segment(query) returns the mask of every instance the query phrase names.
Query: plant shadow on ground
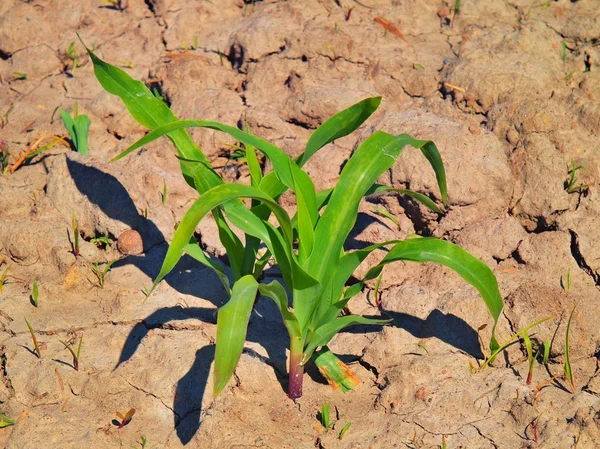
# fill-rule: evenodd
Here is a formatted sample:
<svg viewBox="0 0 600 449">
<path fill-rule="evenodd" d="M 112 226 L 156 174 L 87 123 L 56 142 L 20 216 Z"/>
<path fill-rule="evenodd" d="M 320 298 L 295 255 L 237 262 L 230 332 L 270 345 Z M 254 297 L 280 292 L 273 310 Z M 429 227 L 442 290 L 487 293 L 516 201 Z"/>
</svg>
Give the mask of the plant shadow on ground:
<svg viewBox="0 0 600 449">
<path fill-rule="evenodd" d="M 67 165 L 73 179 L 80 192 L 112 219 L 121 221 L 140 233 L 144 242 L 146 256 L 128 256 L 116 262 L 113 267 L 132 264 L 151 278 L 156 278 L 167 248 L 163 234 L 153 222 L 140 214 L 126 189 L 115 177 L 93 167 L 87 166 L 67 158 Z M 188 256 L 184 256 L 170 275 L 165 278 L 166 282 L 179 293 L 203 298 L 214 304 L 215 308 L 178 306 L 160 308 L 135 325 L 127 337 L 115 369 L 132 358 L 144 337 L 153 329 L 164 327 L 168 322 L 195 319 L 208 323 L 216 324 L 216 310 L 228 299 L 222 288 L 206 288 L 220 283 L 215 275 Z M 182 444 L 188 444 L 201 426 L 202 403 L 216 348 L 211 344 L 203 347 L 196 352 L 194 362 L 188 371 L 177 383 L 174 401 L 174 424 L 177 435 Z M 246 347 L 244 353 L 261 359 L 272 367 L 284 391 L 287 387 L 286 368 L 286 349 L 289 342 L 287 333 L 280 319 L 278 310 L 273 303 L 258 298 L 248 328 L 247 341 L 259 344 L 269 356 L 263 357 L 253 350 Z M 383 314 L 392 318 L 394 326 L 404 329 L 417 338 L 435 337 L 475 357 L 483 358 L 476 332 L 459 317 L 434 310 L 425 320 L 403 313 L 383 311 Z M 358 333 L 378 331 L 378 326 L 357 326 L 345 332 Z M 322 382 L 315 369 L 309 368 L 308 372 L 315 381 Z M 369 220 L 364 217 L 357 223 L 358 228 L 365 229 Z M 349 246 L 367 246 L 365 242 L 354 240 Z M 199 275 L 204 278 L 205 282 L 198 282 Z"/>
</svg>

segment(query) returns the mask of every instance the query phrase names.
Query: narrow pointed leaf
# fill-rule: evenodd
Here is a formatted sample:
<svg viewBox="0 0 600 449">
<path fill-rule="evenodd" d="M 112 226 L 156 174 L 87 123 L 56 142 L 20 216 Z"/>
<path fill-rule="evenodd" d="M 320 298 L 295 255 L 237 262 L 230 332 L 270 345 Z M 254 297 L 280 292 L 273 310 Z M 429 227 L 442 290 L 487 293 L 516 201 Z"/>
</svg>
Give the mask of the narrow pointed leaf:
<svg viewBox="0 0 600 449">
<path fill-rule="evenodd" d="M 77 137 L 77 141 L 76 148 L 78 152 L 84 155 L 88 155 L 88 135 L 90 124 L 90 118 L 86 115 L 79 115 L 74 121 L 74 130 Z"/>
<path fill-rule="evenodd" d="M 325 324 L 317 329 L 313 334 L 305 349 L 304 354 L 303 363 L 307 362 L 318 347 L 327 345 L 334 335 L 346 327 L 358 324 L 363 324 L 382 325 L 390 323 L 392 319 L 383 319 L 372 317 L 366 317 L 351 315 L 347 315 Z"/>
<path fill-rule="evenodd" d="M 189 242 L 200 220 L 213 209 L 229 201 L 243 197 L 259 199 L 269 205 L 279 220 L 286 238 L 291 242 L 292 234 L 290 219 L 286 212 L 269 197 L 258 189 L 248 186 L 233 184 L 223 184 L 213 188 L 208 191 L 190 207 L 182 219 L 176 231 L 162 266 L 161 270 L 154 283 L 153 288 L 173 269 L 181 257 L 185 247 Z M 256 235 L 264 241 L 270 241 L 270 236 L 264 234 L 264 226 L 252 229 Z M 248 227 L 243 231 L 248 233 Z"/>
<path fill-rule="evenodd" d="M 503 307 L 503 300 L 498 288 L 497 280 L 491 270 L 482 262 L 455 244 L 434 238 L 414 238 L 397 243 L 388 253 L 380 263 L 368 272 L 365 279 L 373 279 L 378 276 L 385 264 L 400 260 L 405 260 L 417 262 L 437 262 L 450 268 L 456 272 L 466 281 L 479 291 L 494 320 L 490 348 L 493 351 L 499 347 L 498 343 L 495 337 L 495 328 Z"/>
<path fill-rule="evenodd" d="M 381 102 L 381 97 L 372 97 L 363 100 L 352 106 L 336 114 L 327 120 L 320 126 L 312 134 L 308 141 L 305 152 L 301 155 L 297 162 L 299 166 L 303 166 L 319 149 L 332 142 L 353 132 L 364 123 L 378 107 Z"/>
<path fill-rule="evenodd" d="M 93 63 L 95 75 L 104 89 L 110 93 L 119 97 L 135 120 L 148 129 L 153 129 L 170 122 L 176 121 L 177 117 L 164 102 L 156 97 L 142 82 L 135 80 L 122 70 L 105 62 L 95 55 L 82 41 Z M 179 155 L 185 159 L 198 160 L 208 164 L 207 159 L 184 129 L 178 129 L 168 134 L 169 139 L 173 142 Z M 185 161 L 180 162 L 183 175 L 189 185 L 193 186 L 192 167 Z"/>
<path fill-rule="evenodd" d="M 196 242 L 192 240 L 185 246 L 183 251 L 190 256 L 207 267 L 211 268 L 215 273 L 223 285 L 229 297 L 231 293 L 231 289 L 228 277 L 225 273 L 223 266 L 216 261 L 211 259 L 206 255 L 202 249 Z"/>
<path fill-rule="evenodd" d="M 443 214 L 443 211 L 436 205 L 434 201 L 427 196 L 423 194 L 406 189 L 399 189 L 388 186 L 382 185 L 375 185 L 366 195 L 374 195 L 393 192 L 408 196 L 421 203 L 433 211 L 439 214 Z"/>
<path fill-rule="evenodd" d="M 287 329 L 291 337 L 300 337 L 301 333 L 298 321 L 294 315 L 289 309 L 287 293 L 282 285 L 277 281 L 273 281 L 268 284 L 259 284 L 259 290 L 260 294 L 266 297 L 273 299 L 279 309 Z"/>
<path fill-rule="evenodd" d="M 217 317 L 217 331 L 214 376 L 214 396 L 218 395 L 224 388 L 232 376 L 241 355 L 246 337 L 248 324 L 258 288 L 258 284 L 252 275 L 246 275 L 234 284 L 231 297 L 227 303 L 219 309 Z"/>
</svg>

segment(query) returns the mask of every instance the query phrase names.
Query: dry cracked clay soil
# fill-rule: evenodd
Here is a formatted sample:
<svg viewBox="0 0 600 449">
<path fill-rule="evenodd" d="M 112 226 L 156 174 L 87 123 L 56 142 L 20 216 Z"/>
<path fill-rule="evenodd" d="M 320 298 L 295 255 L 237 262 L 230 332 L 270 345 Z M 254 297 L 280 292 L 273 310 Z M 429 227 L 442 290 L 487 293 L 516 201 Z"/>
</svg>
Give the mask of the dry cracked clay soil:
<svg viewBox="0 0 600 449">
<path fill-rule="evenodd" d="M 11 174 L 0 176 L 0 276 L 10 266 L 0 294 L 0 410 L 15 423 L 0 430 L 0 446 L 9 449 L 76 448 L 434 448 L 597 448 L 600 444 L 599 316 L 600 312 L 599 140 L 600 120 L 600 0 L 197 0 L 1 0 L 0 5 L 0 140 L 12 163 L 41 137 L 65 134 L 59 110 L 77 108 L 91 119 L 88 157 L 59 145 L 30 160 Z M 324 148 L 306 166 L 318 189 L 332 186 L 356 144 L 377 129 L 435 140 L 446 165 L 450 203 L 440 218 L 404 197 L 389 196 L 363 204 L 351 245 L 405 237 L 410 234 L 431 235 L 456 242 L 491 266 L 506 304 L 498 329 L 501 342 L 536 319 L 551 318 L 530 331 L 534 347 L 552 340 L 547 367 L 536 363 L 531 384 L 526 383 L 529 365 L 524 342 L 513 344 L 487 369 L 476 371 L 486 352 L 492 320 L 476 291 L 443 266 L 400 263 L 387 268 L 380 286 L 380 308 L 394 323 L 383 328 L 361 328 L 339 334 L 330 346 L 363 382 L 353 393 L 334 392 L 313 368 L 307 371 L 304 396 L 295 404 L 285 396 L 287 335 L 273 304 L 259 298 L 252 315 L 246 345 L 233 381 L 217 399 L 211 397 L 216 311 L 227 298 L 214 274 L 186 258 L 146 302 L 142 290 L 157 273 L 176 225 L 196 195 L 183 180 L 172 144 L 162 139 L 117 163 L 106 162 L 145 133 L 119 101 L 101 88 L 76 32 L 104 59 L 144 82 L 164 98 L 179 117 L 249 125 L 253 132 L 297 156 L 312 131 L 331 115 L 368 96 L 383 96 L 382 106 L 359 131 Z M 233 140 L 211 131 L 192 130 L 191 135 L 227 180 L 248 183 L 248 168 L 231 157 Z M 416 152 L 406 150 L 385 180 L 438 198 L 434 175 Z M 224 257 L 213 218 L 205 219 L 197 230 L 206 251 Z M 569 344 L 575 391 L 562 379 L 567 318 L 576 303 Z M 372 283 L 348 305 L 353 313 L 375 315 Z M 77 344 L 83 335 L 79 371 L 59 339 Z M 92 264 L 116 260 L 100 289 Z M 72 214 L 80 231 L 80 257 L 72 255 Z M 319 421 L 319 410 L 330 402 L 332 429 L 326 430 Z M 36 357 L 25 317 L 35 329 L 42 357 Z M 141 234 L 142 242 L 124 238 L 117 246 L 116 239 L 131 228 Z M 120 429 L 117 414 L 137 410 L 131 421 Z M 91 239 L 106 235 L 113 244 L 106 249 Z M 396 221 L 374 214 L 375 207 L 386 208 Z M 38 280 L 38 308 L 32 304 L 33 282 Z M 569 186 L 569 171 L 573 163 L 579 168 Z M 163 182 L 169 187 L 166 202 L 162 201 Z M 341 440 L 338 435 L 346 423 L 352 423 Z"/>
</svg>

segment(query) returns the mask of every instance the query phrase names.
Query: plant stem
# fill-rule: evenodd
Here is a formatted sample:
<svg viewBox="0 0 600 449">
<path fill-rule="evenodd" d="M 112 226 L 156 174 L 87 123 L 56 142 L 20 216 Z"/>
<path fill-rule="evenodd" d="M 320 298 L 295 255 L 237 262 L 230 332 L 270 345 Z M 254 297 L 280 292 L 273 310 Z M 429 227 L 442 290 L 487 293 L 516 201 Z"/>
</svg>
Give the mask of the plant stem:
<svg viewBox="0 0 600 449">
<path fill-rule="evenodd" d="M 289 398 L 294 400 L 300 398 L 302 395 L 302 386 L 304 370 L 304 366 L 302 365 L 303 351 L 303 343 L 301 338 L 297 337 L 292 337 L 290 340 L 290 352 L 289 375 L 288 394 Z"/>
</svg>

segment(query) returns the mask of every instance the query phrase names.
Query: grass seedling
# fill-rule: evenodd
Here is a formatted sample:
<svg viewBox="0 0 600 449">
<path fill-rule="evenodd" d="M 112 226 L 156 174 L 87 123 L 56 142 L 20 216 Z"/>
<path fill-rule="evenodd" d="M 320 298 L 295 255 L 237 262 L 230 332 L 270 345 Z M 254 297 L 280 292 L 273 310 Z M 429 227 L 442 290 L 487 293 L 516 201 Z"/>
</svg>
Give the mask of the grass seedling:
<svg viewBox="0 0 600 449">
<path fill-rule="evenodd" d="M 565 345 L 565 360 L 563 368 L 565 377 L 569 384 L 573 393 L 575 393 L 575 389 L 569 355 L 569 343 L 570 329 L 573 315 L 577 306 L 577 302 L 573 307 L 569 317 L 566 330 Z"/>
<path fill-rule="evenodd" d="M 546 340 L 544 343 L 544 344 L 543 365 L 547 367 L 548 365 L 549 357 L 551 348 L 551 344 L 550 340 Z"/>
<path fill-rule="evenodd" d="M 0 142 L 0 173 L 5 175 L 8 169 L 10 153 L 9 150 L 9 146 L 7 142 L 2 140 Z"/>
<path fill-rule="evenodd" d="M 344 436 L 350 427 L 351 426 L 351 422 L 347 422 L 341 430 L 339 434 L 339 440 L 342 440 Z"/>
<path fill-rule="evenodd" d="M 31 298 L 31 303 L 36 307 L 40 306 L 39 305 L 39 294 L 38 283 L 37 279 L 33 282 Z"/>
<path fill-rule="evenodd" d="M 100 248 L 105 249 L 109 248 L 112 244 L 112 240 L 108 237 L 103 235 L 99 235 L 101 236 L 94 237 L 90 239 L 90 243 L 91 243 Z"/>
<path fill-rule="evenodd" d="M 576 193 L 583 193 L 589 189 L 589 185 L 584 183 L 578 183 L 577 176 L 577 172 L 585 167 L 581 166 L 576 166 L 574 159 L 571 162 L 571 167 L 568 172 L 569 176 L 566 187 L 567 193 L 571 194 Z"/>
<path fill-rule="evenodd" d="M 447 445 L 446 436 L 444 435 L 442 435 L 442 439 L 440 447 L 440 449 L 447 449 Z"/>
<path fill-rule="evenodd" d="M 552 318 L 551 317 L 547 317 L 527 326 L 521 330 L 512 335 L 507 341 L 493 349 L 492 348 L 491 354 L 484 362 L 479 368 L 479 372 L 482 370 L 494 361 L 497 355 L 509 346 L 520 339 L 524 338 L 524 336 L 528 330 Z"/>
<path fill-rule="evenodd" d="M 127 425 L 132 419 L 136 411 L 134 408 L 132 408 L 124 415 L 123 416 L 120 412 L 116 412 L 117 417 L 120 419 L 119 426 L 118 424 L 118 429 L 120 429 Z"/>
<path fill-rule="evenodd" d="M 34 347 L 35 353 L 39 359 L 40 357 L 41 359 L 41 353 L 35 333 L 33 328 L 26 318 L 25 320 L 26 324 L 30 332 L 32 339 Z"/>
<path fill-rule="evenodd" d="M 561 59 L 563 63 L 566 62 L 567 54 L 567 46 L 565 42 L 566 41 L 561 41 Z"/>
<path fill-rule="evenodd" d="M 145 449 L 147 445 L 147 440 L 144 436 L 140 436 L 140 441 L 139 443 L 141 447 L 141 449 Z"/>
<path fill-rule="evenodd" d="M 0 413 L 0 428 L 3 428 L 8 427 L 14 425 L 14 421 L 12 420 L 6 415 L 2 413 Z"/>
<path fill-rule="evenodd" d="M 377 206 L 371 211 L 377 215 L 387 218 L 395 224 L 397 228 L 400 228 L 400 224 L 398 220 L 389 212 L 385 209 L 381 207 Z"/>
<path fill-rule="evenodd" d="M 429 352 L 425 345 L 421 343 L 415 343 L 415 345 L 424 351 L 426 355 L 429 355 Z"/>
<path fill-rule="evenodd" d="M 72 363 L 73 367 L 76 371 L 79 371 L 79 365 L 82 343 L 83 335 L 81 335 L 77 349 L 76 353 L 69 344 L 62 340 L 58 341 L 67 349 L 68 349 L 71 354 L 73 359 Z"/>
<path fill-rule="evenodd" d="M 76 258 L 79 256 L 80 251 L 79 240 L 80 236 L 78 227 L 78 223 L 74 211 L 72 214 L 72 220 L 73 240 L 72 244 L 73 248 L 73 253 Z"/>
<path fill-rule="evenodd" d="M 80 58 L 77 53 L 76 44 L 75 42 L 71 42 L 67 48 L 65 52 L 65 57 L 70 60 L 71 60 L 72 65 L 71 69 L 71 73 L 74 73 L 79 65 L 80 59 Z"/>
<path fill-rule="evenodd" d="M 61 112 L 61 118 L 65 127 L 70 135 L 73 148 L 81 154 L 86 155 L 88 154 L 88 135 L 90 123 L 90 118 L 86 115 L 78 115 L 77 108 L 77 104 L 75 104 L 73 118 L 64 108 Z"/>
<path fill-rule="evenodd" d="M 117 261 L 116 259 L 106 263 L 102 262 L 97 262 L 93 263 L 92 267 L 92 271 L 96 276 L 98 280 L 98 284 L 100 288 L 104 288 L 105 278 L 110 270 L 112 265 Z"/>
<path fill-rule="evenodd" d="M 13 75 L 16 80 L 25 80 L 27 79 L 27 75 L 26 73 L 18 72 L 13 72 Z"/>
<path fill-rule="evenodd" d="M 163 180 L 163 189 L 161 195 L 162 204 L 165 205 L 167 200 L 167 187 L 166 180 Z"/>
<path fill-rule="evenodd" d="M 524 341 L 528 358 L 529 366 L 528 374 L 526 383 L 530 386 L 532 379 L 536 360 L 537 361 L 540 354 L 541 348 L 539 348 L 534 355 L 533 349 L 531 340 L 527 332 L 523 332 L 523 341 Z"/>
<path fill-rule="evenodd" d="M 375 284 L 374 293 L 374 302 L 375 306 L 379 309 L 381 309 L 381 294 L 379 290 L 380 285 L 383 275 L 383 270 L 382 273 L 378 276 Z"/>
<path fill-rule="evenodd" d="M 8 265 L 4 270 L 0 276 L 0 294 L 2 293 L 3 287 L 8 281 L 8 273 L 12 265 Z"/>
<path fill-rule="evenodd" d="M 252 310 L 258 293 L 274 301 L 279 310 L 290 339 L 288 396 L 293 399 L 301 398 L 305 366 L 311 359 L 333 386 L 346 392 L 357 385 L 357 377 L 327 346 L 337 333 L 348 326 L 359 324 L 385 325 L 391 321 L 384 317 L 364 317 L 346 313 L 348 301 L 363 289 L 366 282 L 377 278 L 385 265 L 398 261 L 435 262 L 448 266 L 479 291 L 493 319 L 490 346 L 492 352 L 499 348 L 494 329 L 504 306 L 495 276 L 485 264 L 453 243 L 431 237 L 380 242 L 362 249 L 345 251 L 345 246 L 357 220 L 359 206 L 364 197 L 399 190 L 376 183 L 381 175 L 391 168 L 405 148 L 414 147 L 424 154 L 436 177 L 442 204 L 447 202 L 446 176 L 440 153 L 433 142 L 414 139 L 406 134 L 392 135 L 378 130 L 364 140 L 347 161 L 334 188 L 317 191 L 313 181 L 303 167 L 313 155 L 328 144 L 353 132 L 376 110 L 381 101 L 380 97 L 368 98 L 334 115 L 315 130 L 307 141 L 305 151 L 294 159 L 278 147 L 236 127 L 210 121 L 179 120 L 164 102 L 157 99 L 145 85 L 132 79 L 126 72 L 103 61 L 88 49 L 99 81 L 106 90 L 120 97 L 136 120 L 151 131 L 112 160 L 118 160 L 167 133 L 177 151 L 183 177 L 199 194 L 177 227 L 161 269 L 150 292 L 171 272 L 184 253 L 215 271 L 230 299 L 218 310 L 213 392 L 216 396 L 227 386 L 240 359 Z M 226 183 L 184 129 L 191 127 L 207 128 L 225 133 L 245 147 L 252 184 Z M 210 258 L 194 240 L 194 232 L 201 220 L 209 214 L 213 216 L 226 254 L 233 286 L 220 262 Z M 385 257 L 359 280 L 348 285 L 356 269 L 369 254 L 382 248 L 386 250 Z M 261 275 L 270 259 L 279 268 L 283 282 L 262 283 Z M 264 176 L 251 159 L 254 151 L 262 152 L 274 169 Z M 296 208 L 292 215 L 276 201 L 288 190 L 295 199 Z M 426 206 L 441 210 L 431 198 L 415 192 L 402 191 Z M 241 240 L 231 227 L 237 227 L 245 236 Z M 251 205 L 240 199 L 252 199 Z"/>
<path fill-rule="evenodd" d="M 327 430 L 329 430 L 330 426 L 330 404 L 331 403 L 327 402 L 323 404 L 320 414 L 320 418 L 322 426 Z"/>
</svg>

